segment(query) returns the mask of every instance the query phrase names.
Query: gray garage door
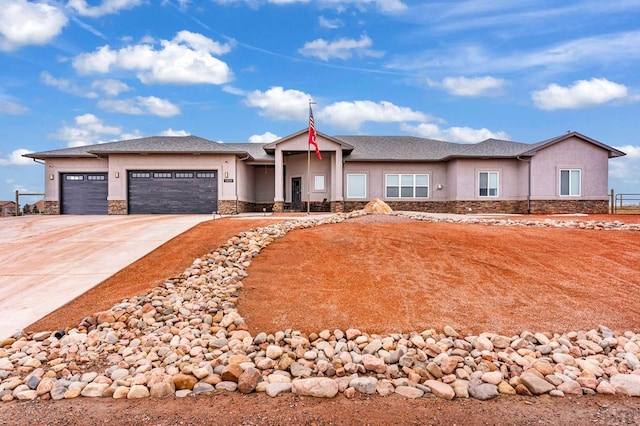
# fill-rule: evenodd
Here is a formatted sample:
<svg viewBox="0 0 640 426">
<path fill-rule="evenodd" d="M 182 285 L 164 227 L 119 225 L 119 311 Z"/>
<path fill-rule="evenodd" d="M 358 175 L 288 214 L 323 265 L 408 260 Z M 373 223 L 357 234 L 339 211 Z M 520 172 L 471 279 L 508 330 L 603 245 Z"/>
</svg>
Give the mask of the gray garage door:
<svg viewBox="0 0 640 426">
<path fill-rule="evenodd" d="M 217 189 L 217 172 L 210 170 L 205 171 L 128 171 L 128 210 L 130 214 L 210 214 L 217 209 L 218 194 Z"/>
<path fill-rule="evenodd" d="M 96 215 L 103 215 L 108 213 L 108 204 L 107 200 L 108 192 L 108 186 L 107 173 L 66 173 L 61 175 L 61 214 Z"/>
</svg>

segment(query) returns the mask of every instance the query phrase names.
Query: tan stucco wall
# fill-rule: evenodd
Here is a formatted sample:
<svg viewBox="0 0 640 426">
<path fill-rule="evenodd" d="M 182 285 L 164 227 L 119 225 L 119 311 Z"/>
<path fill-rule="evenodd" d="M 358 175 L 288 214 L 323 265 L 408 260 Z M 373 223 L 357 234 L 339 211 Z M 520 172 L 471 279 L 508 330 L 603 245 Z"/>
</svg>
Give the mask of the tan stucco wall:
<svg viewBox="0 0 640 426">
<path fill-rule="evenodd" d="M 107 159 L 87 158 L 62 158 L 60 159 L 47 159 L 45 162 L 44 174 L 45 184 L 45 201 L 59 201 L 60 193 L 60 173 L 71 173 L 94 172 L 107 173 L 109 165 Z M 49 179 L 52 174 L 53 179 Z"/>
<path fill-rule="evenodd" d="M 453 161 L 449 168 L 455 177 L 455 191 L 452 191 L 452 200 L 519 200 L 526 199 L 527 191 L 526 183 L 527 175 L 526 163 L 513 159 L 490 159 L 486 160 L 472 159 L 458 159 Z M 478 174 L 483 171 L 498 171 L 498 197 L 480 197 L 478 186 L 479 183 Z"/>
<path fill-rule="evenodd" d="M 137 155 L 109 155 L 109 200 L 127 200 L 127 172 L 133 170 L 218 170 L 218 200 L 235 200 L 235 171 L 236 167 L 234 155 L 171 155 L 157 154 Z M 224 183 L 225 171 L 229 177 L 234 178 L 234 183 Z M 119 178 L 115 177 L 118 172 Z"/>
<path fill-rule="evenodd" d="M 379 198 L 383 200 L 402 201 L 411 201 L 422 200 L 439 201 L 446 200 L 450 189 L 447 180 L 447 165 L 443 163 L 383 163 L 361 162 L 346 162 L 344 169 L 344 192 L 345 200 L 350 201 L 358 201 L 363 200 L 358 198 L 349 199 L 347 196 L 347 175 L 354 173 L 363 173 L 367 175 L 367 181 L 368 193 L 366 199 Z M 429 174 L 429 197 L 425 199 L 421 198 L 395 198 L 387 199 L 385 196 L 385 174 L 395 174 L 395 173 L 418 174 Z M 441 190 L 436 189 L 438 184 L 443 185 Z"/>
<path fill-rule="evenodd" d="M 532 159 L 532 181 L 533 185 L 532 199 L 543 199 L 547 200 L 556 199 L 608 199 L 608 151 L 578 138 L 574 137 L 545 148 L 537 153 Z M 559 189 L 560 169 L 581 169 L 581 197 L 576 197 L 559 196 Z"/>
</svg>

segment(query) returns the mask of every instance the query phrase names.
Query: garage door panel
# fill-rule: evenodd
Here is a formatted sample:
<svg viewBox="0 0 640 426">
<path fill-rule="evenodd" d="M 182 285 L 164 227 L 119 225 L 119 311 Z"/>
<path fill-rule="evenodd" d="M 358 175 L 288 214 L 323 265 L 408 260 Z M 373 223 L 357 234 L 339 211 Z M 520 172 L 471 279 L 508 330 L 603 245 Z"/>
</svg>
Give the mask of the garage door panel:
<svg viewBox="0 0 640 426">
<path fill-rule="evenodd" d="M 108 186 L 107 173 L 66 173 L 61 175 L 61 214 L 103 215 L 108 213 Z"/>
<path fill-rule="evenodd" d="M 128 175 L 128 200 L 130 214 L 209 214 L 217 209 L 218 194 L 217 189 L 217 171 L 130 171 Z"/>
</svg>

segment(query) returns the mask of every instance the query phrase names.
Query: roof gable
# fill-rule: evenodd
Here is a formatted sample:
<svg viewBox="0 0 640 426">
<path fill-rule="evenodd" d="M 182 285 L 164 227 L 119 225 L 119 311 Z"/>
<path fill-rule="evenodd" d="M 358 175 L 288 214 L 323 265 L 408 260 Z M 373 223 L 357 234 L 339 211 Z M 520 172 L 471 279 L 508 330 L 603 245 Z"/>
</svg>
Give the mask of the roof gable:
<svg viewBox="0 0 640 426">
<path fill-rule="evenodd" d="M 556 144 L 575 137 L 583 141 L 594 145 L 608 151 L 609 157 L 610 158 L 625 156 L 625 153 L 582 134 L 574 131 L 575 132 L 569 132 L 564 135 L 549 139 L 530 146 L 530 149 L 522 154 L 520 155 L 535 155 L 536 152 Z"/>
</svg>

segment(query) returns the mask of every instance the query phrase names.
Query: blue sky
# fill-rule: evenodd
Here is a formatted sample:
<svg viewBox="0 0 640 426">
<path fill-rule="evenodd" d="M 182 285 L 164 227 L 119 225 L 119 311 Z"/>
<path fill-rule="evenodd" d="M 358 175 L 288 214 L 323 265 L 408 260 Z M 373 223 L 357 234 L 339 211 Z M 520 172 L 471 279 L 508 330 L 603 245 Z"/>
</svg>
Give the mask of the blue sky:
<svg viewBox="0 0 640 426">
<path fill-rule="evenodd" d="M 610 187 L 619 192 L 640 192 L 640 0 L 577 1 L 531 0 L 404 1 L 400 0 L 158 0 L 46 1 L 0 0 L 0 201 L 13 199 L 15 190 L 42 193 L 44 182 L 43 166 L 20 156 L 25 153 L 146 136 L 192 134 L 220 142 L 269 142 L 307 127 L 309 98 L 313 98 L 316 129 L 328 134 L 412 135 L 471 144 L 491 137 L 534 143 L 574 130 L 626 152 L 628 156 L 610 161 Z"/>
</svg>

